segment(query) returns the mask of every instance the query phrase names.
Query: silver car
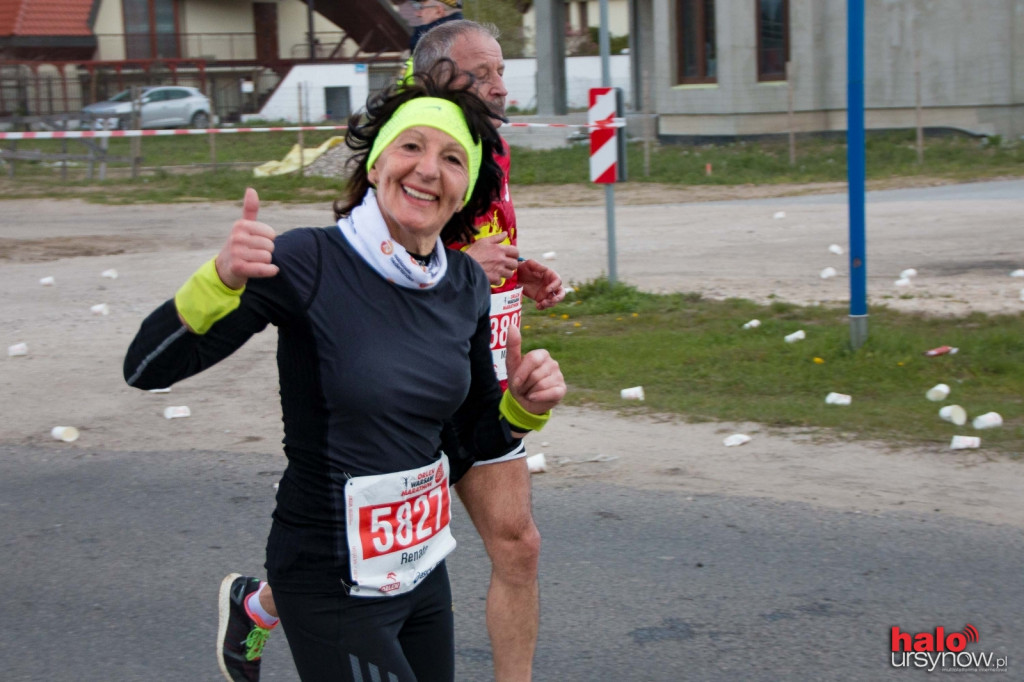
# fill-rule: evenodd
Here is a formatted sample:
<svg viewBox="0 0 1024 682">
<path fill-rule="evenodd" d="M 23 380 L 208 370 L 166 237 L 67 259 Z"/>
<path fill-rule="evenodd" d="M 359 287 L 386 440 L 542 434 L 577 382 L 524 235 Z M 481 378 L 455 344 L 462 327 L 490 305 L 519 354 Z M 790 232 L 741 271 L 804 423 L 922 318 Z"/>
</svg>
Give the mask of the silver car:
<svg viewBox="0 0 1024 682">
<path fill-rule="evenodd" d="M 140 128 L 167 128 L 180 127 L 209 128 L 212 118 L 210 100 L 198 88 L 179 86 L 150 86 L 140 88 L 141 96 L 139 104 Z M 86 120 L 91 122 L 88 127 L 112 129 L 124 129 L 131 126 L 132 107 L 131 90 L 125 90 L 107 100 L 88 105 L 82 110 Z"/>
</svg>

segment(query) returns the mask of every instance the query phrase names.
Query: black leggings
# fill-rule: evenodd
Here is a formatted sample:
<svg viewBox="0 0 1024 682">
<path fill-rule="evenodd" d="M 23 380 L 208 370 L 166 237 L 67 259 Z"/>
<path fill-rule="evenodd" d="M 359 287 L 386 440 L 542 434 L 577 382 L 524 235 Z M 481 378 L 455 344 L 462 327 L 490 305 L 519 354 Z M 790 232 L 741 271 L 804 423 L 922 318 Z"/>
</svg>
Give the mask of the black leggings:
<svg viewBox="0 0 1024 682">
<path fill-rule="evenodd" d="M 357 597 L 338 595 L 291 593 L 274 589 L 274 598 L 296 667 L 303 682 L 451 682 L 454 678 L 454 625 L 451 590 L 445 563 L 443 562 L 412 592 L 394 597 Z"/>
</svg>

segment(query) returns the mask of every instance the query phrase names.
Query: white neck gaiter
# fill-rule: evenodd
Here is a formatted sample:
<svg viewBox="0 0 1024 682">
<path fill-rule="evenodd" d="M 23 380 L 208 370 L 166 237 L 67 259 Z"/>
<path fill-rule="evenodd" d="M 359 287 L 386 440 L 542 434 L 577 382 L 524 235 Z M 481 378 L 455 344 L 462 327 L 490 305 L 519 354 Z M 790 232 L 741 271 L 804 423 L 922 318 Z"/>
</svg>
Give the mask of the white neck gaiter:
<svg viewBox="0 0 1024 682">
<path fill-rule="evenodd" d="M 392 239 L 376 201 L 375 192 L 370 188 L 361 204 L 354 209 L 351 214 L 338 220 L 339 229 L 349 243 L 376 272 L 389 281 L 406 288 L 421 289 L 432 288 L 442 279 L 447 269 L 447 260 L 442 240 L 438 238 L 429 264 L 425 266 L 416 261 L 403 246 Z"/>
</svg>

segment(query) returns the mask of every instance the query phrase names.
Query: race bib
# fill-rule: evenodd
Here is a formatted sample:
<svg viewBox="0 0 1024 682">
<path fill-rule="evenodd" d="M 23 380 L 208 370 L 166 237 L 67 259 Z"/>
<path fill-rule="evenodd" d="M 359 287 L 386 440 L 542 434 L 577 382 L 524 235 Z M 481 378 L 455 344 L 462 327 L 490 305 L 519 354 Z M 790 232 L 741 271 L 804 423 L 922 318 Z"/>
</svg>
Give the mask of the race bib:
<svg viewBox="0 0 1024 682">
<path fill-rule="evenodd" d="M 490 324 L 491 332 L 490 343 L 495 373 L 500 382 L 507 382 L 506 352 L 509 330 L 512 325 L 519 326 L 521 317 L 522 299 L 522 286 L 509 291 L 491 294 Z"/>
<path fill-rule="evenodd" d="M 457 546 L 448 526 L 451 518 L 449 484 L 450 470 L 447 456 L 442 453 L 440 461 L 418 469 L 387 474 L 357 477 L 348 480 L 346 484 L 346 526 L 352 582 L 350 595 L 368 597 L 393 596 L 411 591 Z"/>
</svg>

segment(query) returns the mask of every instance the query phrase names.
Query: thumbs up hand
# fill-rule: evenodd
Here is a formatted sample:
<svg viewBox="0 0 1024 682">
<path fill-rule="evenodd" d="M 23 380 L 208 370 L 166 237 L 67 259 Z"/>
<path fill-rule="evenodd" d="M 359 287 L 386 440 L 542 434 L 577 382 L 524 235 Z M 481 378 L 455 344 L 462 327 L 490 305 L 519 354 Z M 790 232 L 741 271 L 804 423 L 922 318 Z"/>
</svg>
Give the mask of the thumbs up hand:
<svg viewBox="0 0 1024 682">
<path fill-rule="evenodd" d="M 252 188 L 247 188 L 243 202 L 242 217 L 234 223 L 227 241 L 216 258 L 216 267 L 218 275 L 223 283 L 231 289 L 241 289 L 249 278 L 272 277 L 277 274 L 279 267 L 272 264 L 272 254 L 274 247 L 275 232 L 271 227 L 258 221 L 259 200 L 257 192 Z"/>
<path fill-rule="evenodd" d="M 514 399 L 529 413 L 541 415 L 559 404 L 567 391 L 566 385 L 558 364 L 545 349 L 532 350 L 524 356 L 521 355 L 521 334 L 517 326 L 511 324 L 509 334 L 506 355 L 506 365 L 508 377 L 508 389 Z"/>
</svg>

